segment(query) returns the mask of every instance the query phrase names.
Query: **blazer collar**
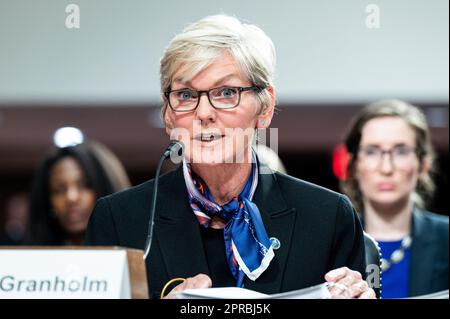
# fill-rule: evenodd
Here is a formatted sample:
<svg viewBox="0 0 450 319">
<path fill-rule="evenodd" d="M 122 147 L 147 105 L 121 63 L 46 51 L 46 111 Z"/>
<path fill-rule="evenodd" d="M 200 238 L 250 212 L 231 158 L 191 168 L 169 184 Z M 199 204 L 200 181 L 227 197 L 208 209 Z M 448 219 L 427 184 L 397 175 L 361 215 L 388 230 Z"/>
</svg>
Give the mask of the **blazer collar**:
<svg viewBox="0 0 450 319">
<path fill-rule="evenodd" d="M 286 202 L 279 185 L 275 174 L 265 165 L 261 163 L 260 167 L 259 182 L 254 197 L 253 201 L 258 207 L 265 226 L 266 231 L 269 237 L 278 240 L 280 244 L 279 249 L 274 250 L 275 256 L 268 268 L 255 282 L 247 278 L 244 281 L 245 288 L 265 293 L 272 294 L 282 292 L 283 280 L 284 272 L 290 248 L 291 239 L 295 223 L 298 213 L 295 208 L 290 207 Z"/>
<path fill-rule="evenodd" d="M 426 219 L 423 211 L 418 208 L 414 208 L 412 222 L 412 239 L 410 268 L 409 281 L 410 279 L 409 288 L 409 293 L 411 296 L 423 294 L 430 289 L 433 267 L 428 263 L 423 261 L 429 261 L 433 260 L 438 246 L 433 244 L 433 234 L 426 229 Z"/>
<path fill-rule="evenodd" d="M 182 277 L 190 277 L 200 273 L 209 274 L 203 243 L 200 230 L 200 226 L 190 207 L 181 165 L 171 174 L 171 178 L 161 179 L 157 210 L 158 212 L 155 218 L 155 235 L 157 236 L 164 262 L 169 278 Z M 281 244 L 281 248 L 275 251 L 275 257 L 266 271 L 254 282 L 246 277 L 244 284 L 246 288 L 268 293 L 280 293 L 284 270 L 287 258 L 293 229 L 295 222 L 295 210 L 288 207 L 276 179 L 276 175 L 267 168 L 261 170 L 262 164 L 260 164 L 260 170 L 258 185 L 256 189 L 253 201 L 259 208 L 268 236 L 277 238 Z"/>
<path fill-rule="evenodd" d="M 413 211 L 412 222 L 412 235 L 416 241 L 416 243 L 418 239 L 418 241 L 423 243 L 427 243 L 433 240 L 433 236 L 432 233 L 426 231 L 426 219 L 424 215 L 424 211 L 416 207 L 415 207 Z"/>
<path fill-rule="evenodd" d="M 207 263 L 200 231 L 199 225 L 189 205 L 188 196 L 184 181 L 182 167 L 180 166 L 165 179 L 161 179 L 160 189 L 155 219 L 155 228 L 154 232 L 160 246 L 164 265 L 170 279 L 177 277 L 192 277 L 199 273 L 209 274 Z M 161 261 L 153 261 L 155 264 Z"/>
</svg>

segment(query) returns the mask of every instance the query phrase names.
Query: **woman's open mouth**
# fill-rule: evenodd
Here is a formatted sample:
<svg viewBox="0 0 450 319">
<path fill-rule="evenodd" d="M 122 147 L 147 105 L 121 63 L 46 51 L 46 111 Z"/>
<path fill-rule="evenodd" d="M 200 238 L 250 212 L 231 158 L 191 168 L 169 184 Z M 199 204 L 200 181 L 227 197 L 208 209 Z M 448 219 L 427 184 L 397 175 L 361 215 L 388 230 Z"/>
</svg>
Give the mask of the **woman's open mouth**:
<svg viewBox="0 0 450 319">
<path fill-rule="evenodd" d="M 214 144 L 211 142 L 216 142 L 221 140 L 221 139 L 225 136 L 217 133 L 203 133 L 195 136 L 194 139 L 196 141 L 201 142 L 201 145 L 205 145 Z"/>
</svg>

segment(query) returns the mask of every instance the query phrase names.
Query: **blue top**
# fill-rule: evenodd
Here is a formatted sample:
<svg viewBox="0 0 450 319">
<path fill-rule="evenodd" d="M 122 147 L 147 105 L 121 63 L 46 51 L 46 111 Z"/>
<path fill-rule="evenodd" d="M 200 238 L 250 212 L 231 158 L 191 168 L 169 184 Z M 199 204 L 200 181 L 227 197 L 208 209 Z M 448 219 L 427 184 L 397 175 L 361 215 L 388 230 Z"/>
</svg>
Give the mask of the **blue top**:
<svg viewBox="0 0 450 319">
<path fill-rule="evenodd" d="M 404 251 L 404 258 L 397 265 L 392 263 L 389 269 L 382 272 L 382 281 L 381 297 L 386 299 L 391 298 L 404 298 L 409 296 L 408 292 L 409 288 L 409 276 L 410 268 L 411 250 L 409 248 Z M 381 250 L 382 258 L 389 260 L 392 253 L 401 247 L 402 240 L 397 241 L 378 241 Z"/>
</svg>

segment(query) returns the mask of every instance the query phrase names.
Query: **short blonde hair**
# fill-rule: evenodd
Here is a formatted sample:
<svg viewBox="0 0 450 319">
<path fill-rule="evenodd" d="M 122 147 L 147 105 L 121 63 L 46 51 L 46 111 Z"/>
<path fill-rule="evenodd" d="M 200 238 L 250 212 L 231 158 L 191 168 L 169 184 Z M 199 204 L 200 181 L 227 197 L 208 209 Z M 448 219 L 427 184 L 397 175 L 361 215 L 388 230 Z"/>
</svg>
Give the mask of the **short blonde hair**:
<svg viewBox="0 0 450 319">
<path fill-rule="evenodd" d="M 197 74 L 208 66 L 220 55 L 225 51 L 237 61 L 248 80 L 257 86 L 266 87 L 273 86 L 275 67 L 275 50 L 272 40 L 256 25 L 242 23 L 237 18 L 225 15 L 215 15 L 206 17 L 190 25 L 179 34 L 174 37 L 165 51 L 160 63 L 160 82 L 162 95 L 171 89 L 171 84 L 174 80 L 174 74 L 183 67 L 185 71 L 182 80 L 186 82 L 190 80 Z M 272 98 L 268 90 L 261 90 L 257 96 L 261 105 L 261 112 L 265 111 L 271 104 Z M 162 115 L 167 107 L 167 103 L 163 104 Z"/>
</svg>

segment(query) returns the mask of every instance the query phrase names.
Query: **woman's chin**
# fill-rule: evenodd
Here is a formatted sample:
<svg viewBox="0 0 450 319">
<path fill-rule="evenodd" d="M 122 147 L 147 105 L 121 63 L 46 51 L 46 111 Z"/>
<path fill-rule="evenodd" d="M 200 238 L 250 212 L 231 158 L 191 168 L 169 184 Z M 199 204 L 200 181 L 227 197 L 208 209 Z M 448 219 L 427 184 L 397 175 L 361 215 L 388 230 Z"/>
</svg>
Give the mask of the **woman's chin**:
<svg viewBox="0 0 450 319">
<path fill-rule="evenodd" d="M 405 196 L 401 196 L 401 194 L 395 193 L 381 193 L 383 194 L 378 194 L 373 199 L 372 197 L 372 202 L 376 204 L 378 206 L 382 206 L 389 207 L 401 205 L 403 203 L 407 200 Z"/>
<path fill-rule="evenodd" d="M 187 158 L 187 159 L 189 163 L 198 164 L 210 164 L 210 165 L 227 163 L 228 162 L 232 162 L 233 155 L 229 155 L 210 149 L 201 149 L 197 150 L 194 150 Z M 231 161 L 228 161 L 229 158 L 231 158 Z"/>
<path fill-rule="evenodd" d="M 68 234 L 71 236 L 81 235 L 84 234 L 87 228 L 87 223 L 80 223 L 76 224 L 66 225 L 64 228 L 67 234 Z"/>
</svg>

